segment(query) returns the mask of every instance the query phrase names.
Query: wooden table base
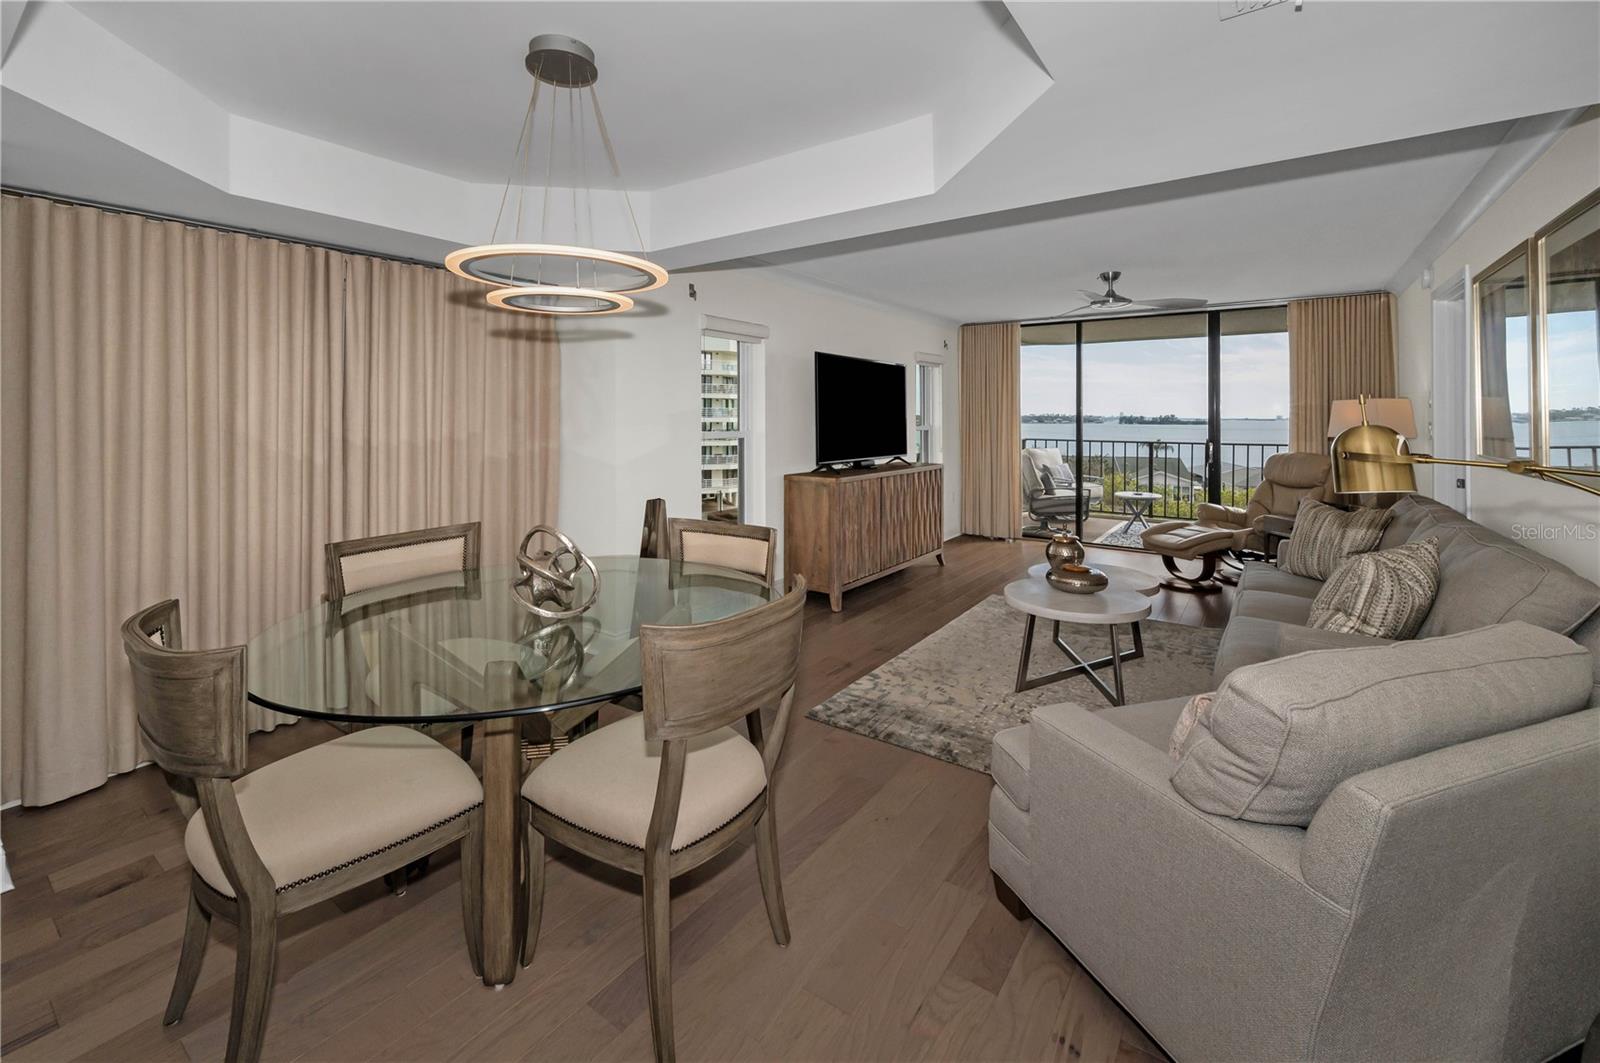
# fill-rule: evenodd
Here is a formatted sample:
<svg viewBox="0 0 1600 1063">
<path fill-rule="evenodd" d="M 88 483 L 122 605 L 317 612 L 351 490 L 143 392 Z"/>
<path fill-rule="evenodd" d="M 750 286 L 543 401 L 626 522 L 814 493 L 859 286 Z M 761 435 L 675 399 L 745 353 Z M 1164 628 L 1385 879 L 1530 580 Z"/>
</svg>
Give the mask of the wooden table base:
<svg viewBox="0 0 1600 1063">
<path fill-rule="evenodd" d="M 517 967 L 517 896 L 520 873 L 520 791 L 522 772 L 519 719 L 514 717 L 501 717 L 485 721 L 482 748 L 484 804 L 483 813 L 480 908 L 482 976 L 485 985 L 500 986 L 513 982 Z"/>
</svg>

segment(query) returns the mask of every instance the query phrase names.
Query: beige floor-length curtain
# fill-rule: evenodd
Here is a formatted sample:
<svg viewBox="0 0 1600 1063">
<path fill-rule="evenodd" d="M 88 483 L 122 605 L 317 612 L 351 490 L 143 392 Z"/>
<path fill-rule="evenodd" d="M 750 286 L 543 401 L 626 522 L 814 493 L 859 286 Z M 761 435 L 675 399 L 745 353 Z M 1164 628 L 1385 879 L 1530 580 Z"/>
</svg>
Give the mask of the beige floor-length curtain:
<svg viewBox="0 0 1600 1063">
<path fill-rule="evenodd" d="M 484 519 L 486 560 L 504 560 L 519 529 L 554 516 L 559 356 L 554 334 L 458 300 L 463 284 L 442 271 L 28 197 L 6 196 L 0 206 L 3 236 L 4 660 L 0 675 L 3 799 L 43 805 L 88 789 L 142 761 L 117 627 L 137 607 L 169 596 L 182 600 L 186 641 L 195 646 L 234 645 L 315 602 L 322 591 L 322 547 L 329 540 L 459 520 Z M 251 724 L 265 728 L 284 719 L 251 708 Z"/>
<path fill-rule="evenodd" d="M 1360 396 L 1393 397 L 1396 385 L 1395 344 L 1395 299 L 1392 293 L 1382 292 L 1291 301 L 1287 306 L 1290 353 L 1290 441 L 1292 451 L 1319 452 L 1327 450 L 1326 430 L 1332 401 Z"/>
<path fill-rule="evenodd" d="M 997 538 L 1017 538 L 1021 533 L 1020 445 L 1020 324 L 1012 322 L 961 326 L 960 338 L 961 525 L 963 533 Z"/>
</svg>

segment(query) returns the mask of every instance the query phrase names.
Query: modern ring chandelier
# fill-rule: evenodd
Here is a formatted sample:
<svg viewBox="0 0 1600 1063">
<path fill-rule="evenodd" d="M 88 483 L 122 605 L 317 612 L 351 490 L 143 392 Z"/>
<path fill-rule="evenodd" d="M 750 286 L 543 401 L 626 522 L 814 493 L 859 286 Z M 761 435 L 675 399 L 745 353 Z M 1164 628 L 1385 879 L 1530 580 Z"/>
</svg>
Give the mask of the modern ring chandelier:
<svg viewBox="0 0 1600 1063">
<path fill-rule="evenodd" d="M 642 252 L 644 244 L 595 89 L 598 74 L 593 51 L 580 40 L 550 33 L 531 39 L 524 65 L 534 81 L 490 243 L 458 249 L 446 256 L 445 267 L 460 277 L 492 286 L 486 301 L 497 308 L 544 315 L 591 316 L 623 312 L 635 305 L 631 295 L 661 287 L 669 278 L 666 270 L 640 256 L 576 245 L 582 240 L 580 221 L 587 218 L 589 239 L 594 240 L 594 193 L 588 183 L 588 141 L 586 111 L 590 111 L 635 238 Z M 560 195 L 556 210 L 570 209 L 575 244 L 548 243 L 555 163 L 561 153 L 569 167 L 561 176 L 571 186 L 570 196 Z M 543 189 L 537 241 L 523 241 L 524 195 L 533 178 L 536 139 L 545 141 Z M 514 183 L 517 187 L 509 242 L 498 242 Z M 541 91 L 550 102 L 548 135 L 539 129 Z M 558 132 L 564 125 L 568 144 L 565 153 L 557 151 Z"/>
</svg>

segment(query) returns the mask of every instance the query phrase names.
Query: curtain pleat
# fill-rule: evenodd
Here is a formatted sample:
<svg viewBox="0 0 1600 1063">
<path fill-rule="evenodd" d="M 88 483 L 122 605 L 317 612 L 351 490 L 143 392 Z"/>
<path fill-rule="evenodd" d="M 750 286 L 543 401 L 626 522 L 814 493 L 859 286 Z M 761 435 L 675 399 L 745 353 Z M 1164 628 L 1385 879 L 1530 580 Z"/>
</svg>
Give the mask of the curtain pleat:
<svg viewBox="0 0 1600 1063">
<path fill-rule="evenodd" d="M 1290 301 L 1287 308 L 1290 349 L 1290 440 L 1293 451 L 1322 452 L 1327 449 L 1326 431 L 1332 401 L 1361 397 L 1393 397 L 1396 385 L 1395 346 L 1395 299 L 1392 293 L 1384 292 Z"/>
<path fill-rule="evenodd" d="M 1020 443 L 1020 323 L 962 325 L 960 337 L 961 419 L 961 521 L 963 533 L 996 538 L 1017 538 L 1021 533 Z"/>
<path fill-rule="evenodd" d="M 506 563 L 526 526 L 555 520 L 560 356 L 554 328 L 485 308 L 481 289 L 440 270 L 26 197 L 0 200 L 3 240 L 4 568 L 0 740 L 3 799 L 43 805 L 91 788 L 142 761 L 119 625 L 135 609 L 167 597 L 182 599 L 186 644 L 207 647 L 243 643 L 276 621 L 314 605 L 322 591 L 322 551 L 326 541 L 476 519 L 484 522 L 484 562 Z M 268 729 L 286 718 L 251 707 L 251 726 Z"/>
</svg>

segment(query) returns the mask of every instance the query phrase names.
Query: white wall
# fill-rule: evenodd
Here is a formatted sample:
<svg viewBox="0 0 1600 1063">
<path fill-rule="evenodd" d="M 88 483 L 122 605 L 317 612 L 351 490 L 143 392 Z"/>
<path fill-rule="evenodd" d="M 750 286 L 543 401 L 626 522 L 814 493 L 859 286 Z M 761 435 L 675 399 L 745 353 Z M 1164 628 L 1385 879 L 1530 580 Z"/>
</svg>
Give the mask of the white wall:
<svg viewBox="0 0 1600 1063">
<path fill-rule="evenodd" d="M 1569 130 L 1433 262 L 1433 275 L 1441 284 L 1467 267 L 1476 273 L 1600 185 L 1600 108 L 1595 108 Z M 1493 470 L 1456 470 L 1440 466 L 1431 471 L 1438 477 L 1467 474 L 1471 517 L 1501 533 L 1523 539 L 1531 547 L 1557 559 L 1591 579 L 1600 581 L 1600 542 L 1594 537 L 1600 525 L 1600 500 L 1571 489 Z M 1401 394 L 1413 399 L 1422 433 L 1414 449 L 1428 451 L 1432 443 L 1432 296 L 1417 281 L 1399 295 L 1397 317 L 1398 386 Z M 1427 469 L 1419 469 L 1419 486 L 1428 489 Z"/>
<path fill-rule="evenodd" d="M 944 360 L 945 537 L 959 533 L 958 326 L 952 322 L 858 300 L 767 269 L 675 273 L 667 287 L 639 298 L 639 306 L 628 314 L 562 321 L 562 403 L 560 524 L 583 548 L 600 554 L 636 551 L 643 503 L 648 497 L 665 497 L 672 516 L 693 516 L 699 513 L 700 338 L 703 314 L 758 324 L 770 329 L 755 387 L 750 434 L 756 476 L 746 471 L 746 520 L 783 529 L 783 475 L 814 467 L 813 352 L 819 350 L 912 365 L 919 355 Z M 908 371 L 908 404 L 913 374 Z M 699 298 L 688 297 L 691 283 Z"/>
</svg>

